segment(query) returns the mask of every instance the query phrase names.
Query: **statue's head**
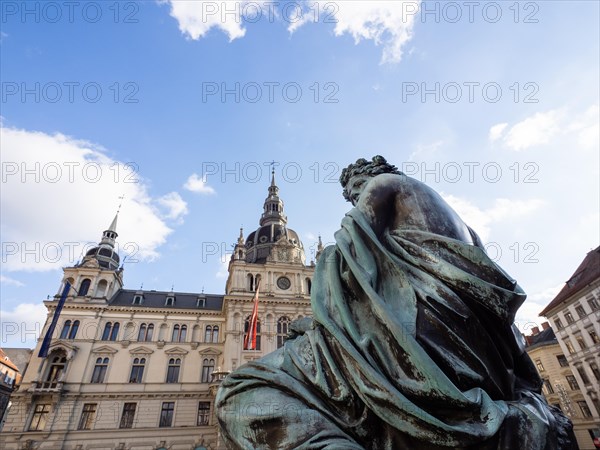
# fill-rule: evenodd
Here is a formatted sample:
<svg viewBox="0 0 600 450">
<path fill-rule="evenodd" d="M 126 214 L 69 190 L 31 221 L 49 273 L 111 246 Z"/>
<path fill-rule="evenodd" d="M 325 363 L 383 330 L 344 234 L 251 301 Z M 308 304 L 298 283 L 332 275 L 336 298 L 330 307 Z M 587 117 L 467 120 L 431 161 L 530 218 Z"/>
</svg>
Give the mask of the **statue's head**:
<svg viewBox="0 0 600 450">
<path fill-rule="evenodd" d="M 374 177 L 381 174 L 390 173 L 402 175 L 396 166 L 389 164 L 383 156 L 375 155 L 370 162 L 363 158 L 358 159 L 355 164 L 350 164 L 347 168 L 343 169 L 339 180 L 343 188 L 343 195 L 346 200 L 355 204 L 358 197 L 356 191 L 361 189 L 365 182 L 370 177 Z"/>
</svg>

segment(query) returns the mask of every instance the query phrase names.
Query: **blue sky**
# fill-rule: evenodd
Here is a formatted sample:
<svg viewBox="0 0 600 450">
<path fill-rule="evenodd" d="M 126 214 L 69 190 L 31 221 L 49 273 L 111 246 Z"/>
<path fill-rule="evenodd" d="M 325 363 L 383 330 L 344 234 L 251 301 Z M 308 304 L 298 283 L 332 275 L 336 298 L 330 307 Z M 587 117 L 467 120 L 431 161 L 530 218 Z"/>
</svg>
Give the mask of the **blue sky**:
<svg viewBox="0 0 600 450">
<path fill-rule="evenodd" d="M 121 256 L 134 252 L 125 265 L 125 287 L 148 289 L 224 293 L 227 254 L 243 226 L 246 235 L 257 227 L 269 180 L 269 164 L 272 160 L 291 228 L 300 233 L 309 259 L 319 233 L 330 243 L 348 206 L 336 181 L 341 169 L 358 158 L 382 154 L 391 162 L 438 190 L 487 243 L 489 252 L 530 294 L 517 319 L 524 332 L 585 256 L 599 244 L 599 90 L 599 5 L 593 1 L 491 2 L 249 2 L 187 1 L 56 2 L 2 1 L 1 20 L 2 276 L 1 280 L 2 346 L 31 346 L 46 312 L 41 301 L 58 290 L 62 267 L 76 263 L 86 245 L 97 242 L 114 215 L 124 193 L 118 228 Z"/>
</svg>

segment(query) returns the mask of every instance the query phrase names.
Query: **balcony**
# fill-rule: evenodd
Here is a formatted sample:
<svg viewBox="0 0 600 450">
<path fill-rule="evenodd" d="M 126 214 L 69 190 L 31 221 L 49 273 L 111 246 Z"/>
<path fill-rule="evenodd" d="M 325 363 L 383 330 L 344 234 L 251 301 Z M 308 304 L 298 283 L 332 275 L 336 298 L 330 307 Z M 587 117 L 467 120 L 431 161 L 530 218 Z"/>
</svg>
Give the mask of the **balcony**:
<svg viewBox="0 0 600 450">
<path fill-rule="evenodd" d="M 28 390 L 28 392 L 39 394 L 46 393 L 61 393 L 64 389 L 64 382 L 54 380 L 56 381 L 33 381 L 31 386 Z"/>
</svg>

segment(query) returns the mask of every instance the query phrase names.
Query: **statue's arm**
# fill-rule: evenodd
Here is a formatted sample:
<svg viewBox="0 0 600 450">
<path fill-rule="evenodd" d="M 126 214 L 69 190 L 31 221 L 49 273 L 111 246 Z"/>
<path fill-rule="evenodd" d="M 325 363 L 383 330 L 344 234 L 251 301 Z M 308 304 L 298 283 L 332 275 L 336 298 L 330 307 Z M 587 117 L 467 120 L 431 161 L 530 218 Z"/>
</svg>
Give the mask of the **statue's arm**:
<svg viewBox="0 0 600 450">
<path fill-rule="evenodd" d="M 402 176 L 394 174 L 381 174 L 371 179 L 366 185 L 355 207 L 364 214 L 376 235 L 380 236 L 387 227 L 394 222 L 396 211 L 396 196 L 401 188 Z"/>
</svg>

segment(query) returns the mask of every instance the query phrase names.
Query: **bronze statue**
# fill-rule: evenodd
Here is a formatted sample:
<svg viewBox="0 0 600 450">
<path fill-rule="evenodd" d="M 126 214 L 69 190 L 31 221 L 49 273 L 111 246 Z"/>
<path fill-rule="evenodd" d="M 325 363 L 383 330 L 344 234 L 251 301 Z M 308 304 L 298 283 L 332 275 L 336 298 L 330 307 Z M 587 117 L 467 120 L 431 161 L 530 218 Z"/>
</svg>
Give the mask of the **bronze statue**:
<svg viewBox="0 0 600 450">
<path fill-rule="evenodd" d="M 284 347 L 231 373 L 222 383 L 216 401 L 223 438 L 230 449 L 403 449 L 554 450 L 577 449 L 570 422 L 558 409 L 548 405 L 541 393 L 541 381 L 525 350 L 522 337 L 514 325 L 515 313 L 526 298 L 522 288 L 487 256 L 478 237 L 433 189 L 404 175 L 378 155 L 370 161 L 361 159 L 344 170 L 340 179 L 346 198 L 355 206 L 344 218 L 334 245 L 327 247 L 317 262 L 311 298 L 314 320 L 294 325 L 294 337 L 286 342 Z"/>
</svg>

